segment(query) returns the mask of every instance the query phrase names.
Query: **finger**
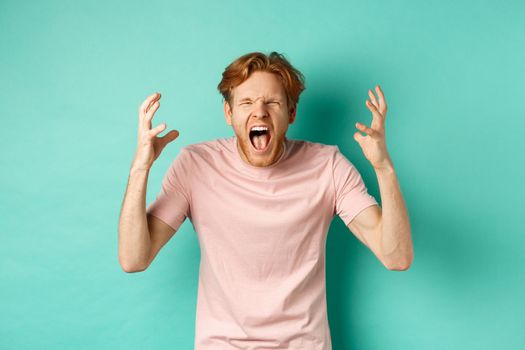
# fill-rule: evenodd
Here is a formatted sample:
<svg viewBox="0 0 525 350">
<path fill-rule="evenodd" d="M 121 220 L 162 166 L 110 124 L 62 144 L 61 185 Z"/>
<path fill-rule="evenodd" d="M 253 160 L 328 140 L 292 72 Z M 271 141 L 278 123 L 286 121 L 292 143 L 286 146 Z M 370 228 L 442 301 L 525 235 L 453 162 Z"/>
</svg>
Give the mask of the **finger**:
<svg viewBox="0 0 525 350">
<path fill-rule="evenodd" d="M 372 113 L 373 120 L 372 121 L 372 128 L 377 129 L 382 129 L 384 125 L 384 118 L 383 116 L 373 104 L 368 100 L 366 100 L 365 104 Z"/>
<path fill-rule="evenodd" d="M 153 98 L 150 102 L 146 108 L 146 113 L 147 113 L 154 103 L 158 102 L 159 101 L 161 97 L 160 93 L 155 93 L 157 94 L 156 97 Z"/>
<path fill-rule="evenodd" d="M 149 109 L 144 117 L 143 121 L 145 128 L 150 129 L 151 127 L 151 121 L 155 113 L 158 109 L 160 107 L 160 103 L 157 99 Z"/>
<path fill-rule="evenodd" d="M 356 124 L 356 128 L 370 136 L 374 136 L 376 132 L 372 128 L 368 127 L 365 125 L 357 122 Z"/>
<path fill-rule="evenodd" d="M 146 113 L 150 105 L 154 100 L 158 100 L 160 97 L 160 93 L 157 93 L 157 92 L 147 97 L 139 107 L 139 117 L 142 118 Z"/>
<path fill-rule="evenodd" d="M 370 99 L 376 108 L 379 108 L 379 105 L 375 95 L 373 93 L 369 88 L 368 92 L 368 96 L 369 94 Z"/>
<path fill-rule="evenodd" d="M 379 85 L 378 86 L 377 84 L 375 89 L 378 95 L 379 99 L 379 109 L 384 116 L 386 115 L 387 107 L 386 100 L 384 94 Z"/>
<path fill-rule="evenodd" d="M 156 136 L 163 131 L 166 127 L 167 126 L 166 123 L 161 123 L 161 124 L 154 128 L 148 131 L 149 135 L 152 137 Z"/>
</svg>

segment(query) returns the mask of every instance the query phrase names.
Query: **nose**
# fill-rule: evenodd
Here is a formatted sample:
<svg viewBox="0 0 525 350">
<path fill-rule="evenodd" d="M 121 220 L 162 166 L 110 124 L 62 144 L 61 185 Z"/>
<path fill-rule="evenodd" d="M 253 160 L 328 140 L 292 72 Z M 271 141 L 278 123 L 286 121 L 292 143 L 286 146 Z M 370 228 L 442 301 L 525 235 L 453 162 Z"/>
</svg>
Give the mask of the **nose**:
<svg viewBox="0 0 525 350">
<path fill-rule="evenodd" d="M 258 100 L 254 102 L 254 106 L 252 114 L 256 117 L 258 118 L 262 118 L 267 117 L 269 116 L 268 112 L 268 108 L 266 103 L 262 100 Z"/>
</svg>

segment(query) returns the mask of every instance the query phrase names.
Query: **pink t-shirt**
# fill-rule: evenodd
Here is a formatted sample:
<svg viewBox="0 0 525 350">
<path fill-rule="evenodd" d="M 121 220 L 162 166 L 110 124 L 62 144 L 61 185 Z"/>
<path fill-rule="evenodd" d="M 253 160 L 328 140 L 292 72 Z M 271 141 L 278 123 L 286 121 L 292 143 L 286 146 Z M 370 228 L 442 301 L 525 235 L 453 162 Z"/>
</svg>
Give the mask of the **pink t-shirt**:
<svg viewBox="0 0 525 350">
<path fill-rule="evenodd" d="M 285 139 L 285 150 L 279 160 L 269 167 L 254 167 L 241 158 L 236 145 L 237 139 L 233 136 L 183 147 L 164 177 L 160 193 L 146 210 L 177 230 L 187 216 L 192 223 L 200 243 L 201 255 L 196 313 L 195 349 L 278 349 L 331 350 L 331 339 L 327 316 L 325 277 L 325 250 L 327 233 L 331 222 L 337 213 L 346 225 L 363 209 L 378 202 L 370 195 L 358 171 L 340 152 L 338 147 L 299 140 Z"/>
</svg>

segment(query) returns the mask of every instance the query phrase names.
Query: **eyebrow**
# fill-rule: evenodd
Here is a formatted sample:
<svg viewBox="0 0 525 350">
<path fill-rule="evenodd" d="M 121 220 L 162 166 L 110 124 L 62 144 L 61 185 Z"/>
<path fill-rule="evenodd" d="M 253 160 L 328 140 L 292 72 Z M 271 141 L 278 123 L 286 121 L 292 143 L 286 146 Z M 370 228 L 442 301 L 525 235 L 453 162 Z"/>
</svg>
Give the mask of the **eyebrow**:
<svg viewBox="0 0 525 350">
<path fill-rule="evenodd" d="M 249 101 L 253 100 L 252 99 L 248 97 L 245 97 L 241 99 L 237 102 Z M 275 96 L 272 96 L 267 99 L 269 100 L 280 100 L 280 98 Z"/>
</svg>

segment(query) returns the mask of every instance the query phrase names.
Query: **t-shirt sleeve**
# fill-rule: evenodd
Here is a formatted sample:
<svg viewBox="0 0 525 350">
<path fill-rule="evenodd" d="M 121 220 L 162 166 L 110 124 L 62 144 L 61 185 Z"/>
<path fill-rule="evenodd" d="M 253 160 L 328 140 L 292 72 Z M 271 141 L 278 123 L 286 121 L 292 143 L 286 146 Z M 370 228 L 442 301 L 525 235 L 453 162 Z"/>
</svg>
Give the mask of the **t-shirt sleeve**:
<svg viewBox="0 0 525 350">
<path fill-rule="evenodd" d="M 374 197 L 368 193 L 367 188 L 360 174 L 353 164 L 342 154 L 337 146 L 335 147 L 333 166 L 333 174 L 335 190 L 335 214 L 339 215 L 345 224 L 348 225 L 359 212 L 368 207 L 374 205 L 379 205 Z"/>
<path fill-rule="evenodd" d="M 146 213 L 154 216 L 160 219 L 169 225 L 174 229 L 177 230 L 186 218 L 190 216 L 190 192 L 189 181 L 191 172 L 189 162 L 191 158 L 185 148 L 182 148 L 180 152 L 171 164 L 163 178 L 160 191 L 154 201 L 146 208 Z"/>
</svg>

